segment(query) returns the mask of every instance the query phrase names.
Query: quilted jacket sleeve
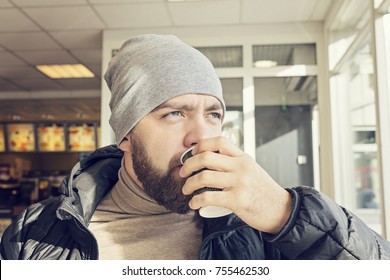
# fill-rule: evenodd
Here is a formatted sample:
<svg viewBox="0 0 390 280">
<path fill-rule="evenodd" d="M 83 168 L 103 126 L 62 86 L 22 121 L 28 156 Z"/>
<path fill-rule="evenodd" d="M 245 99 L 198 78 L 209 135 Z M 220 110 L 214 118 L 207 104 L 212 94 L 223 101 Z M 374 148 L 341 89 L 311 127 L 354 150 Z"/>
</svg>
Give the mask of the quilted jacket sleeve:
<svg viewBox="0 0 390 280">
<path fill-rule="evenodd" d="M 312 188 L 306 187 L 297 187 L 289 190 L 293 197 L 294 202 L 292 215 L 283 229 L 277 235 L 265 235 L 266 240 L 278 248 L 282 255 L 289 259 L 390 259 L 390 243 L 368 227 L 365 223 L 352 213 L 346 209 L 340 206 L 328 197 Z"/>
</svg>

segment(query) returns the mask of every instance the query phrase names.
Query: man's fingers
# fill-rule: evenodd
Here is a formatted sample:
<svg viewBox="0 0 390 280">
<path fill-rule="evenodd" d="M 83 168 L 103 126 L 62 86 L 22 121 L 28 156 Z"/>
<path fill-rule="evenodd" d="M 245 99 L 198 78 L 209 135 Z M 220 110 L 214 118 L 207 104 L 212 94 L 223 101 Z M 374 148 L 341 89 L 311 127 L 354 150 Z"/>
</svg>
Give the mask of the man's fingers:
<svg viewBox="0 0 390 280">
<path fill-rule="evenodd" d="M 201 141 L 195 146 L 193 153 L 193 155 L 202 153 L 206 151 L 210 151 L 219 153 L 225 155 L 234 157 L 239 156 L 241 156 L 244 152 L 224 137 L 220 136 L 221 137 L 208 138 Z"/>
<path fill-rule="evenodd" d="M 195 210 L 203 207 L 210 206 L 214 206 L 227 207 L 228 203 L 227 203 L 231 196 L 229 192 L 230 191 L 206 191 L 202 193 L 193 197 L 189 203 L 190 208 Z"/>
<path fill-rule="evenodd" d="M 226 189 L 230 188 L 233 179 L 230 173 L 226 173 L 210 170 L 204 170 L 199 173 L 188 178 L 185 183 L 182 190 L 184 195 L 189 195 L 193 193 L 193 192 L 197 190 L 205 187 L 209 187 L 221 189 Z"/>
<path fill-rule="evenodd" d="M 194 173 L 198 171 L 206 169 L 218 171 L 223 172 L 229 172 L 233 170 L 235 166 L 234 167 L 234 163 L 230 158 L 225 155 L 213 152 L 207 151 L 196 155 L 186 160 L 185 164 L 183 166 L 180 171 L 180 176 L 185 178 L 190 176 Z"/>
</svg>

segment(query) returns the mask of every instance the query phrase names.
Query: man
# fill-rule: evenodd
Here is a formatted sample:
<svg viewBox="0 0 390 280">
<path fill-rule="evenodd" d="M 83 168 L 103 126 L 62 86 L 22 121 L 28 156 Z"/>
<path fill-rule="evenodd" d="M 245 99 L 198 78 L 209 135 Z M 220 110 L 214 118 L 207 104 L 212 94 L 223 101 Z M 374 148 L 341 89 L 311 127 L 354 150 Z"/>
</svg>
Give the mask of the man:
<svg viewBox="0 0 390 280">
<path fill-rule="evenodd" d="M 17 218 L 4 233 L 0 249 L 2 258 L 9 259 L 239 259 L 390 259 L 390 243 L 368 228 L 360 219 L 325 196 L 308 187 L 282 188 L 249 156 L 221 136 L 222 121 L 225 111 L 220 82 L 210 62 L 199 52 L 172 36 L 146 35 L 129 39 L 110 63 L 105 78 L 112 93 L 110 123 L 115 133 L 117 148 L 113 146 L 100 149 L 75 166 L 61 187 L 61 195 L 34 205 Z M 227 207 L 234 213 L 217 219 L 201 218 L 196 210 L 209 205 Z M 193 156 L 184 163 L 180 163 L 181 153 L 193 146 Z M 222 190 L 198 192 L 206 186 Z"/>
</svg>

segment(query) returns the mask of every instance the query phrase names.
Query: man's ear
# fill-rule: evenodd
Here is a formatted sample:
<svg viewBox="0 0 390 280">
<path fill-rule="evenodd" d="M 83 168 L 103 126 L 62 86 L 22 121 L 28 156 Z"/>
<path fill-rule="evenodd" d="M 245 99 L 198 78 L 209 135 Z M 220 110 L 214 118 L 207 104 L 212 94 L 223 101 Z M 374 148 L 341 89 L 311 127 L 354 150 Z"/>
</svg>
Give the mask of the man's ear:
<svg viewBox="0 0 390 280">
<path fill-rule="evenodd" d="M 131 143 L 129 139 L 130 137 L 128 134 L 122 141 L 119 145 L 118 147 L 124 152 L 130 152 L 131 150 Z"/>
</svg>

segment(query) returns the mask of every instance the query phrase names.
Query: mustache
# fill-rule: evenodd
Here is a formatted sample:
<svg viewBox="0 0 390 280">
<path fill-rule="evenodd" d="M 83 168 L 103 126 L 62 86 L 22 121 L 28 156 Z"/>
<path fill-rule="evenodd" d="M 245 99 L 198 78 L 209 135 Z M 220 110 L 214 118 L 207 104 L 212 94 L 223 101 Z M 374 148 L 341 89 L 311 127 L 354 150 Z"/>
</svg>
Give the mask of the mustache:
<svg viewBox="0 0 390 280">
<path fill-rule="evenodd" d="M 182 165 L 180 160 L 181 156 L 184 151 L 182 152 L 180 152 L 174 155 L 169 162 L 168 168 L 170 169 L 174 169 L 178 166 L 181 166 Z"/>
</svg>

